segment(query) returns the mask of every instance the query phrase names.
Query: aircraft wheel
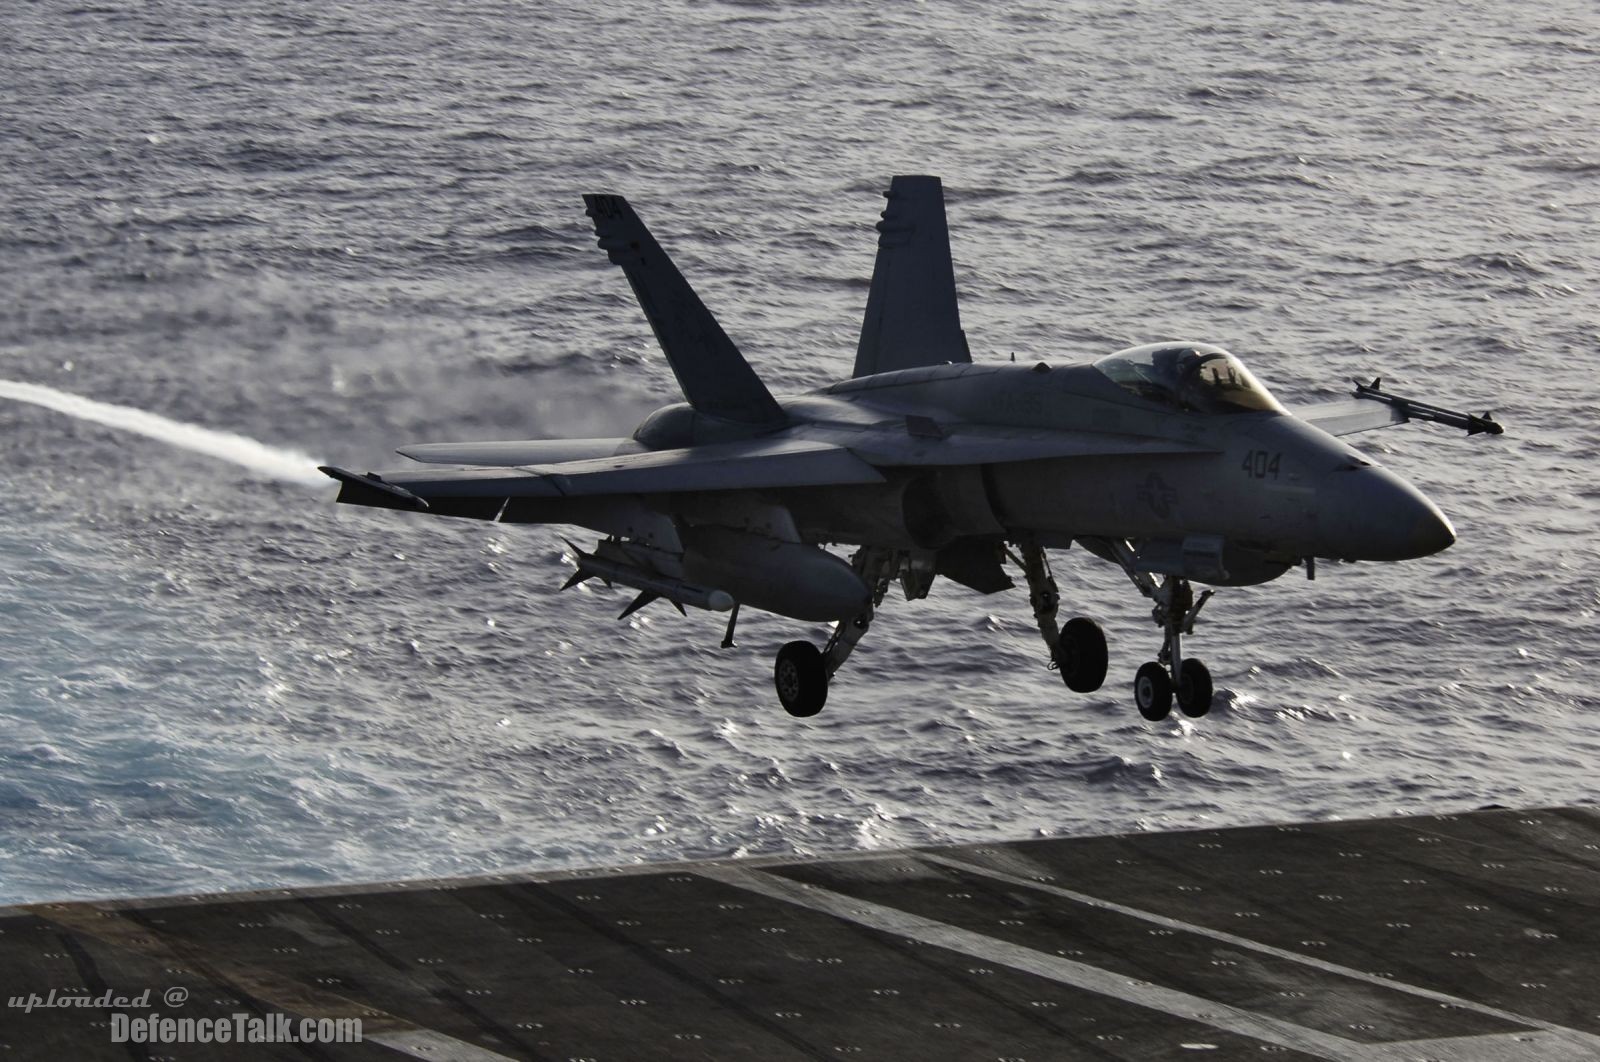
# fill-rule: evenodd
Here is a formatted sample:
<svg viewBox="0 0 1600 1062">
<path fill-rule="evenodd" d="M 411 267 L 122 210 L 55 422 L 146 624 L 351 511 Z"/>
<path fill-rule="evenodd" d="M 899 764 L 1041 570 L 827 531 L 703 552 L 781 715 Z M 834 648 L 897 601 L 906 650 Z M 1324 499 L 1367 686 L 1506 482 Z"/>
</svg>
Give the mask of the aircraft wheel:
<svg viewBox="0 0 1600 1062">
<path fill-rule="evenodd" d="M 810 717 L 819 713 L 826 701 L 828 690 L 828 677 L 820 651 L 809 642 L 795 641 L 784 645 L 777 655 L 774 672 L 775 685 L 780 700 L 787 713 L 796 717 Z"/>
<path fill-rule="evenodd" d="M 1139 667 L 1134 685 L 1136 702 L 1142 716 L 1149 721 L 1158 721 L 1167 717 L 1170 713 L 1173 694 L 1172 682 L 1162 664 L 1151 661 Z"/>
<path fill-rule="evenodd" d="M 1103 630 L 1093 619 L 1078 617 L 1067 622 L 1061 632 L 1057 645 L 1056 660 L 1064 682 L 1071 691 L 1083 693 L 1092 692 L 1101 688 L 1106 675 L 1108 660 L 1107 644 Z"/>
<path fill-rule="evenodd" d="M 1210 709 L 1213 698 L 1213 684 L 1208 668 L 1198 659 L 1183 659 L 1176 689 L 1176 696 L 1179 707 L 1183 714 L 1193 718 L 1204 716 Z"/>
</svg>

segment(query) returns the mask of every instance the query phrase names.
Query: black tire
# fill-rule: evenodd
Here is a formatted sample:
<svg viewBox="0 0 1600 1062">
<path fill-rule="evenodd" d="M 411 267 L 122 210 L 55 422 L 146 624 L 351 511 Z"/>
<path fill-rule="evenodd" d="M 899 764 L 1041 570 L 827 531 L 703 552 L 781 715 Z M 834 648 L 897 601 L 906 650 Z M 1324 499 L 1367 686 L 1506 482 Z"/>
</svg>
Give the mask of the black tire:
<svg viewBox="0 0 1600 1062">
<path fill-rule="evenodd" d="M 1207 714 L 1212 704 L 1214 689 L 1209 671 L 1201 661 L 1187 658 L 1182 661 L 1176 692 L 1177 704 L 1184 715 L 1197 719 Z"/>
<path fill-rule="evenodd" d="M 825 704 L 828 692 L 828 678 L 821 652 L 812 644 L 801 640 L 784 644 L 777 655 L 774 671 L 775 686 L 781 703 L 789 715 L 804 718 L 816 715 Z"/>
<path fill-rule="evenodd" d="M 1074 692 L 1087 693 L 1100 689 L 1105 680 L 1108 662 L 1108 653 L 1104 631 L 1096 621 L 1085 617 L 1078 617 L 1067 622 L 1061 631 L 1057 644 L 1056 661 L 1065 685 Z"/>
<path fill-rule="evenodd" d="M 1161 664 L 1151 661 L 1141 666 L 1137 672 L 1134 686 L 1136 703 L 1142 716 L 1149 721 L 1160 721 L 1170 714 L 1173 696 L 1172 682 L 1165 669 Z"/>
</svg>

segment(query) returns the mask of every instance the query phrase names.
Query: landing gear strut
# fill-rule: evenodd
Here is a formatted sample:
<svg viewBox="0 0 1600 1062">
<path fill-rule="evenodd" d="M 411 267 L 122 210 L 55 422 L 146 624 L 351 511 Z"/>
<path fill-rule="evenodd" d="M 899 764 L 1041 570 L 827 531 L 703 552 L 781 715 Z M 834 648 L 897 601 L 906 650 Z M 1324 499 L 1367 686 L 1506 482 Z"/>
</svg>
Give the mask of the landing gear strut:
<svg viewBox="0 0 1600 1062">
<path fill-rule="evenodd" d="M 870 627 L 877 606 L 881 604 L 890 584 L 898 555 L 894 550 L 863 547 L 852 559 L 852 565 L 872 592 L 871 599 L 864 611 L 851 619 L 837 623 L 829 640 L 820 651 L 810 643 L 801 641 L 790 642 L 782 647 L 775 662 L 774 679 L 780 702 L 791 716 L 804 718 L 816 715 L 825 706 L 831 676 L 841 667 Z"/>
<path fill-rule="evenodd" d="M 1059 670 L 1066 686 L 1075 692 L 1092 692 L 1100 688 L 1106 675 L 1108 656 L 1104 632 L 1094 620 L 1084 617 L 1073 618 L 1058 630 L 1059 593 L 1044 550 L 1032 541 L 1018 542 L 1020 556 L 1012 553 L 1012 559 L 1022 568 L 1029 587 L 1030 602 L 1041 636 L 1051 652 L 1050 668 Z"/>
<path fill-rule="evenodd" d="M 1182 656 L 1182 635 L 1193 633 L 1194 623 L 1214 591 L 1206 590 L 1196 597 L 1188 580 L 1175 576 L 1164 576 L 1159 580 L 1133 566 L 1134 551 L 1127 542 L 1110 542 L 1111 550 L 1138 589 L 1155 603 L 1151 618 L 1163 629 L 1164 641 L 1157 660 L 1142 665 L 1137 672 L 1134 685 L 1135 699 L 1141 714 L 1148 720 L 1157 721 L 1168 717 L 1175 694 L 1180 709 L 1186 716 L 1198 718 L 1209 712 L 1213 698 L 1213 684 L 1209 671 L 1200 660 Z"/>
<path fill-rule="evenodd" d="M 1192 633 L 1197 618 L 1214 591 L 1206 590 L 1196 597 L 1188 579 L 1170 575 L 1157 577 L 1135 565 L 1135 551 L 1129 542 L 1096 538 L 1085 542 L 1098 556 L 1117 560 L 1142 594 L 1154 602 L 1152 617 L 1165 636 L 1157 659 L 1139 667 L 1133 686 L 1140 714 L 1154 722 L 1169 716 L 1174 699 L 1185 715 L 1198 718 L 1208 713 L 1214 697 L 1211 675 L 1201 660 L 1183 657 L 1182 636 Z M 784 644 L 775 661 L 774 682 L 780 701 L 790 715 L 803 718 L 816 715 L 826 703 L 830 680 L 867 632 L 892 580 L 900 574 L 910 599 L 925 596 L 930 577 L 899 550 L 863 546 L 851 559 L 852 566 L 872 593 L 862 613 L 838 623 L 822 649 L 801 640 Z M 1064 684 L 1074 692 L 1091 692 L 1102 687 L 1107 671 L 1107 648 L 1103 630 L 1093 620 L 1080 616 L 1058 626 L 1059 592 L 1043 548 L 1030 539 L 1022 539 L 1010 557 L 1025 573 L 1037 627 L 1050 652 L 1050 667 L 1060 671 Z M 732 644 L 733 618 L 723 644 Z"/>
</svg>

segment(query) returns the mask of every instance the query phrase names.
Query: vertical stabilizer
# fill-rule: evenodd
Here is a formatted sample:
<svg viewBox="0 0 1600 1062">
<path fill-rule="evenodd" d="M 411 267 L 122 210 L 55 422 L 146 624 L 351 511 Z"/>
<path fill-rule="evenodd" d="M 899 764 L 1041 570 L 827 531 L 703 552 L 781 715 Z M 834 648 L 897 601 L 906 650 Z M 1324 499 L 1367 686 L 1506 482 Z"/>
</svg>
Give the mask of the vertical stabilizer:
<svg viewBox="0 0 1600 1062">
<path fill-rule="evenodd" d="M 941 183 L 937 176 L 894 176 L 887 194 L 888 204 L 876 228 L 881 234 L 853 375 L 859 377 L 893 370 L 971 360 L 960 322 Z"/>
<path fill-rule="evenodd" d="M 722 419 L 758 425 L 785 423 L 785 416 L 776 401 L 624 198 L 618 195 L 588 195 L 583 197 L 602 249 L 606 250 L 611 261 L 622 268 L 689 403 L 701 413 Z"/>
</svg>

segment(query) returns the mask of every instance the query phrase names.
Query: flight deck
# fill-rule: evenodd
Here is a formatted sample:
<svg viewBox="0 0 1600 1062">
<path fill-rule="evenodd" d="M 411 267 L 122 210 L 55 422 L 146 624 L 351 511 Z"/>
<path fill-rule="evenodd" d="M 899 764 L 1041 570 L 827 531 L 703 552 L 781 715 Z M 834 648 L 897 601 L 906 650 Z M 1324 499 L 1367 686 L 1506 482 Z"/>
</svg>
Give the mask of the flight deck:
<svg viewBox="0 0 1600 1062">
<path fill-rule="evenodd" d="M 1600 1060 L 1600 808 L 1566 808 L 1043 840 L 840 855 L 641 865 L 602 870 L 135 900 L 46 904 L 0 909 L 0 983 L 12 1005 L 0 1011 L 0 1059 L 640 1060 L 809 1059 L 1030 1060 L 1342 1059 L 1383 1061 Z M 112 1043 L 113 1007 L 17 1005 L 31 996 L 136 996 L 149 989 L 149 1003 L 128 1016 L 361 1018 L 362 1043 L 285 1044 Z"/>
</svg>

